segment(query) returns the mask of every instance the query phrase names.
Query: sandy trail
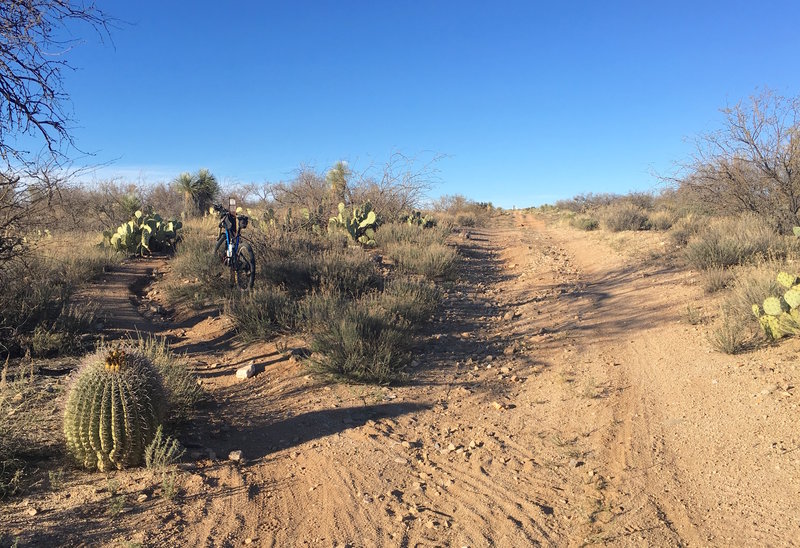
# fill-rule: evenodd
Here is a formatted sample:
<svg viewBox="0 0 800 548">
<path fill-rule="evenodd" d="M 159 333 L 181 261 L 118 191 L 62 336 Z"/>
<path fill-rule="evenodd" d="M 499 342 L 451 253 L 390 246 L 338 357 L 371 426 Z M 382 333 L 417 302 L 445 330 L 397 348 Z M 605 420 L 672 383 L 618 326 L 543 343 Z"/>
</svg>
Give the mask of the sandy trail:
<svg viewBox="0 0 800 548">
<path fill-rule="evenodd" d="M 67 486 L 73 501 L 43 494 L 39 506 L 60 508 L 33 518 L 11 511 L 13 527 L 35 531 L 29 541 L 82 541 L 89 531 L 96 543 L 141 542 L 150 545 L 238 546 L 249 540 L 256 546 L 575 546 L 595 543 L 625 545 L 792 545 L 800 536 L 800 519 L 794 511 L 800 491 L 797 450 L 794 342 L 736 358 L 712 352 L 704 334 L 707 328 L 686 323 L 687 304 L 714 311 L 688 273 L 633 253 L 607 236 L 548 226 L 534 214 L 500 217 L 500 227 L 473 230 L 458 242 L 465 258 L 462 279 L 451 289 L 419 348 L 410 385 L 390 388 L 330 385 L 308 374 L 290 353 L 273 345 L 243 345 L 232 340 L 225 318 L 202 316 L 151 328 L 171 337 L 178 349 L 186 351 L 211 398 L 181 439 L 191 450 L 179 497 L 171 501 L 158 498 L 142 474 L 132 473 L 125 487 L 133 500 L 142 491 L 150 496 L 113 521 L 90 512 L 82 528 L 66 529 L 61 521 L 72 504 L 102 501 L 103 494 L 82 494 L 80 485 Z M 232 378 L 236 367 L 253 361 L 262 372 L 244 383 Z M 245 463 L 225 460 L 231 450 L 243 450 Z"/>
</svg>

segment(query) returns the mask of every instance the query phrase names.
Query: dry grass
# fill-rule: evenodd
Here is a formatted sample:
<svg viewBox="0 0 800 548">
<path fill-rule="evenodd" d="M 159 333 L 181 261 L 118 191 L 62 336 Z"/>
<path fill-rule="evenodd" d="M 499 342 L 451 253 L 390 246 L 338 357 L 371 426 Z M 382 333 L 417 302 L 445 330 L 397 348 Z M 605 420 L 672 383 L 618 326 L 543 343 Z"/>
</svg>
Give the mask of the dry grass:
<svg viewBox="0 0 800 548">
<path fill-rule="evenodd" d="M 621 201 L 612 204 L 602 209 L 601 214 L 604 228 L 612 232 L 645 230 L 649 228 L 649 224 L 647 212 L 641 207 L 633 203 L 626 201 Z"/>
<path fill-rule="evenodd" d="M 700 232 L 689 240 L 685 252 L 686 259 L 690 266 L 697 269 L 705 270 L 752 263 L 769 258 L 780 258 L 786 256 L 788 249 L 784 239 L 770 226 L 764 221 L 754 216 L 746 215 L 738 218 L 722 218 L 713 220 Z"/>
</svg>

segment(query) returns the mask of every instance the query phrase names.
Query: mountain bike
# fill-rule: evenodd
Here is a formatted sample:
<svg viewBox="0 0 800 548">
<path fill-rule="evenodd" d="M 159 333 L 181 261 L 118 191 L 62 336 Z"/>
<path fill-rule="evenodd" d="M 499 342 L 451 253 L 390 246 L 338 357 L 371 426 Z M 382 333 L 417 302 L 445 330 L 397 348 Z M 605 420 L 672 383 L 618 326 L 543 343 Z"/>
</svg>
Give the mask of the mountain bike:
<svg viewBox="0 0 800 548">
<path fill-rule="evenodd" d="M 228 210 L 219 204 L 213 204 L 212 209 L 220 216 L 219 233 L 214 250 L 214 254 L 219 257 L 222 263 L 230 269 L 231 286 L 244 290 L 252 289 L 254 283 L 256 266 L 254 253 L 250 244 L 246 242 L 240 243 L 241 235 L 241 230 L 248 226 L 249 218 L 244 215 L 237 215 L 235 199 L 230 198 Z"/>
</svg>

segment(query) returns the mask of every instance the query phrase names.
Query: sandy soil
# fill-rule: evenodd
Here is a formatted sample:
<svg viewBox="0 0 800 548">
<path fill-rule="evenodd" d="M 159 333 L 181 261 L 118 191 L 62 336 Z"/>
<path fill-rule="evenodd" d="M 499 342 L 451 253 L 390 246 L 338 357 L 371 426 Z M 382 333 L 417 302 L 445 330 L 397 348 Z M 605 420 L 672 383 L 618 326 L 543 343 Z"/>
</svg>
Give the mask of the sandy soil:
<svg viewBox="0 0 800 548">
<path fill-rule="evenodd" d="M 771 546 L 800 544 L 800 456 L 797 433 L 796 340 L 738 357 L 713 352 L 705 337 L 709 326 L 688 324 L 687 305 L 713 315 L 714 309 L 689 272 L 671 267 L 656 234 L 606 235 L 547 225 L 540 217 L 519 213 L 501 218 L 498 228 L 472 230 L 458 242 L 465 257 L 462 280 L 451 289 L 417 354 L 412 383 L 394 388 L 332 385 L 308 374 L 293 353 L 301 341 L 284 341 L 277 345 L 244 345 L 235 341 L 223 316 L 158 309 L 159 283 L 142 283 L 170 267 L 166 261 L 132 263 L 101 286 L 96 298 L 118 319 L 107 324 L 117 334 L 136 328 L 172 337 L 176 349 L 187 353 L 210 398 L 181 437 L 189 451 L 176 498 L 162 497 L 160 479 L 143 470 L 107 475 L 68 471 L 59 489 L 42 489 L 0 508 L 3 527 L 24 545 L 123 545 L 130 543 L 159 546 L 575 546 L 589 544 L 676 546 Z M 109 518 L 109 478 L 125 498 L 122 513 Z M 235 381 L 235 368 L 253 362 L 260 373 L 247 381 Z M 242 463 L 227 459 L 234 449 L 243 451 Z"/>
</svg>

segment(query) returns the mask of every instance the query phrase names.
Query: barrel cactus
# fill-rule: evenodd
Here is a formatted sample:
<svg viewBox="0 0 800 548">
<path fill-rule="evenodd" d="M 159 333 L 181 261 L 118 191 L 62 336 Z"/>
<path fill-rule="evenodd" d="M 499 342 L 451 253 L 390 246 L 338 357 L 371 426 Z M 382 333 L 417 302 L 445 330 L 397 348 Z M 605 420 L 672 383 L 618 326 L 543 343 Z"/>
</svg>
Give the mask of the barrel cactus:
<svg viewBox="0 0 800 548">
<path fill-rule="evenodd" d="M 119 348 L 111 350 L 106 347 L 87 357 L 69 394 L 64 419 L 64 431 L 69 452 L 88 469 L 108 470 L 114 468 L 120 469 L 141 464 L 143 460 L 145 448 L 152 439 L 165 414 L 166 408 L 164 392 L 161 380 L 149 359 L 136 348 Z"/>
</svg>

